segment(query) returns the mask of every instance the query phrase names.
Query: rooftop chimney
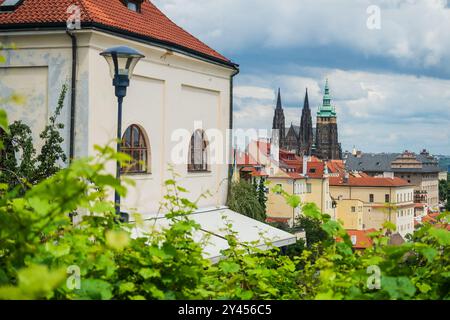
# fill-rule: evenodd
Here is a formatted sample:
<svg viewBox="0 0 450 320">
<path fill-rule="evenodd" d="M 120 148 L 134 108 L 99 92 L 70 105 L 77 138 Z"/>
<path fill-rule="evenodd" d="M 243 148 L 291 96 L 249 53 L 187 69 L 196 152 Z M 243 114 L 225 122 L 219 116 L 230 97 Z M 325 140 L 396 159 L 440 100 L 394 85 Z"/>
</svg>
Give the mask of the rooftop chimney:
<svg viewBox="0 0 450 320">
<path fill-rule="evenodd" d="M 347 184 L 349 181 L 349 174 L 347 171 L 344 175 L 343 183 Z"/>
<path fill-rule="evenodd" d="M 275 128 L 272 132 L 272 138 L 270 148 L 270 153 L 271 159 L 277 163 L 277 165 L 279 165 L 280 151 L 280 144 L 279 146 L 280 138 L 280 131 L 276 129 Z"/>
<path fill-rule="evenodd" d="M 307 156 L 303 156 L 303 174 L 302 172 L 303 176 L 305 176 L 306 177 L 308 173 L 308 158 Z"/>
<path fill-rule="evenodd" d="M 324 175 L 328 175 L 329 173 L 328 167 L 328 163 L 326 160 L 324 163 Z"/>
</svg>

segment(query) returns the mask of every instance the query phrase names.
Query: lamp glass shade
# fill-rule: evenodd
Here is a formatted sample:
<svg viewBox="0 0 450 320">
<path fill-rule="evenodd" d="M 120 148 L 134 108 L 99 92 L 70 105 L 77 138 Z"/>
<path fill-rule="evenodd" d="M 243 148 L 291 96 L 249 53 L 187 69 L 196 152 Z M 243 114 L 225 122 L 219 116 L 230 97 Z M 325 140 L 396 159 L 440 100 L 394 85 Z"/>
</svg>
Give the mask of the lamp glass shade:
<svg viewBox="0 0 450 320">
<path fill-rule="evenodd" d="M 115 47 L 108 49 L 101 53 L 108 63 L 110 70 L 111 77 L 114 79 L 116 75 L 124 75 L 131 79 L 135 68 L 140 59 L 144 58 L 145 56 L 136 50 L 132 48 L 124 46 Z"/>
</svg>

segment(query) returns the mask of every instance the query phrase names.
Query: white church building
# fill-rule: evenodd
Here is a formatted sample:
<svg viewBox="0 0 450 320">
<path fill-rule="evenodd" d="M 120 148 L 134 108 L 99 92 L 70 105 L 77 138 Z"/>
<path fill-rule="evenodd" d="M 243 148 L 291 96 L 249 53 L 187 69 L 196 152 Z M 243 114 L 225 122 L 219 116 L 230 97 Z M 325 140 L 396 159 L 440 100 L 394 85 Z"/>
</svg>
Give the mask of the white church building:
<svg viewBox="0 0 450 320">
<path fill-rule="evenodd" d="M 149 221 L 156 220 L 164 224 L 159 208 L 165 192 L 164 181 L 172 177 L 169 169 L 172 165 L 180 176 L 179 184 L 190 191 L 189 198 L 196 199 L 203 193 L 209 191 L 211 195 L 199 201 L 200 211 L 193 216 L 207 233 L 213 234 L 212 244 L 205 250 L 214 260 L 226 246 L 222 232 L 223 222 L 221 217 L 224 212 L 234 224 L 242 241 L 255 241 L 262 230 L 279 247 L 294 243 L 296 237 L 230 211 L 225 207 L 228 193 L 230 143 L 225 141 L 221 150 L 211 150 L 209 132 L 217 132 L 226 138 L 232 125 L 232 98 L 233 78 L 239 71 L 238 66 L 175 24 L 148 0 L 0 0 L 0 42 L 6 62 L 0 65 L 0 96 L 7 96 L 14 92 L 25 97 L 25 106 L 3 105 L 11 121 L 22 120 L 33 129 L 35 145 L 39 148 L 39 135 L 56 107 L 61 88 L 65 83 L 70 88 L 60 120 L 66 125 L 63 132 L 66 154 L 73 158 L 95 155 L 94 146 L 111 144 L 117 135 L 117 103 L 107 61 L 99 54 L 108 48 L 118 46 L 132 47 L 146 56 L 136 66 L 123 106 L 123 151 L 139 161 L 121 174 L 135 181 L 136 186 L 129 189 L 128 196 L 122 200 L 122 211 L 139 212 Z M 184 142 L 188 155 L 183 163 L 174 163 L 174 151 Z M 190 138 L 203 140 L 199 148 L 192 148 Z M 182 132 L 190 133 L 187 141 L 180 138 Z M 211 161 L 218 153 L 224 161 Z M 111 173 L 115 172 L 115 166 L 110 166 Z"/>
</svg>

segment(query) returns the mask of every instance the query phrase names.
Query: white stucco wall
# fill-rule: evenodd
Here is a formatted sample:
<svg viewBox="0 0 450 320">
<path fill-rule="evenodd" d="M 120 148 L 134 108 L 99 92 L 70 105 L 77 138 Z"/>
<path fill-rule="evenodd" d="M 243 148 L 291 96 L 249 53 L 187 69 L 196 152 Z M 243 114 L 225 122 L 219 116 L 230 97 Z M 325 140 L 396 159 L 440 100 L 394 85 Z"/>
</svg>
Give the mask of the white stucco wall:
<svg viewBox="0 0 450 320">
<path fill-rule="evenodd" d="M 183 129 L 193 132 L 195 123 L 201 121 L 203 130 L 217 129 L 224 134 L 229 125 L 230 89 L 230 80 L 232 69 L 199 60 L 163 49 L 98 32 L 82 31 L 77 33 L 79 43 L 77 80 L 76 141 L 75 157 L 82 157 L 95 154 L 93 145 L 104 145 L 112 142 L 116 135 L 117 105 L 107 63 L 99 54 L 106 48 L 118 45 L 133 46 L 147 57 L 138 64 L 124 103 L 123 114 L 123 132 L 130 124 L 136 124 L 144 128 L 150 142 L 151 152 L 151 174 L 130 176 L 136 183 L 136 187 L 130 189 L 127 198 L 123 200 L 123 208 L 149 215 L 157 212 L 164 193 L 163 184 L 170 177 L 169 168 L 173 146 L 180 141 L 171 141 L 174 130 Z M 14 43 L 18 49 L 7 53 L 8 63 L 0 69 L 0 94 L 5 95 L 9 92 L 23 92 L 29 95 L 28 101 L 34 101 L 23 108 L 8 105 L 8 112 L 11 119 L 22 119 L 36 130 L 44 126 L 50 113 L 54 110 L 63 83 L 70 84 L 71 56 L 71 41 L 65 33 L 61 32 L 45 34 L 0 34 L 0 42 L 5 43 Z M 198 174 L 189 174 L 186 164 L 175 166 L 176 172 L 180 174 L 180 184 L 189 190 L 189 198 L 193 200 L 198 198 L 202 192 L 209 191 L 213 195 L 199 202 L 200 207 L 222 206 L 226 201 L 228 166 L 224 163 L 210 166 L 210 172 Z M 70 89 L 61 118 L 66 125 L 64 130 L 65 148 L 68 152 L 70 109 Z M 112 162 L 108 169 L 111 173 L 115 173 L 115 166 Z M 35 132 L 37 145 L 39 132 Z"/>
</svg>

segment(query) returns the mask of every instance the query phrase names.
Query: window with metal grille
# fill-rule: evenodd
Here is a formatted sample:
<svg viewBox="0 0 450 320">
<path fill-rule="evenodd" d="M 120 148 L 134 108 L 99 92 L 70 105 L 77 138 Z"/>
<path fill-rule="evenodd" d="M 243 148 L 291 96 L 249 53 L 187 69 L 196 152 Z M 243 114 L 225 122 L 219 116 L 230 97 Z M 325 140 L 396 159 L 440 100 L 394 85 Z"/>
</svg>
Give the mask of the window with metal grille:
<svg viewBox="0 0 450 320">
<path fill-rule="evenodd" d="M 205 134 L 203 130 L 198 130 L 194 132 L 191 138 L 189 151 L 188 172 L 208 172 L 208 142 Z"/>
<path fill-rule="evenodd" d="M 128 163 L 124 163 L 121 170 L 125 174 L 143 174 L 150 173 L 149 163 L 149 159 L 150 155 L 149 148 L 145 134 L 142 128 L 137 125 L 132 125 L 127 128 L 124 135 L 122 139 L 121 152 L 125 153 L 131 157 L 131 159 Z"/>
</svg>

